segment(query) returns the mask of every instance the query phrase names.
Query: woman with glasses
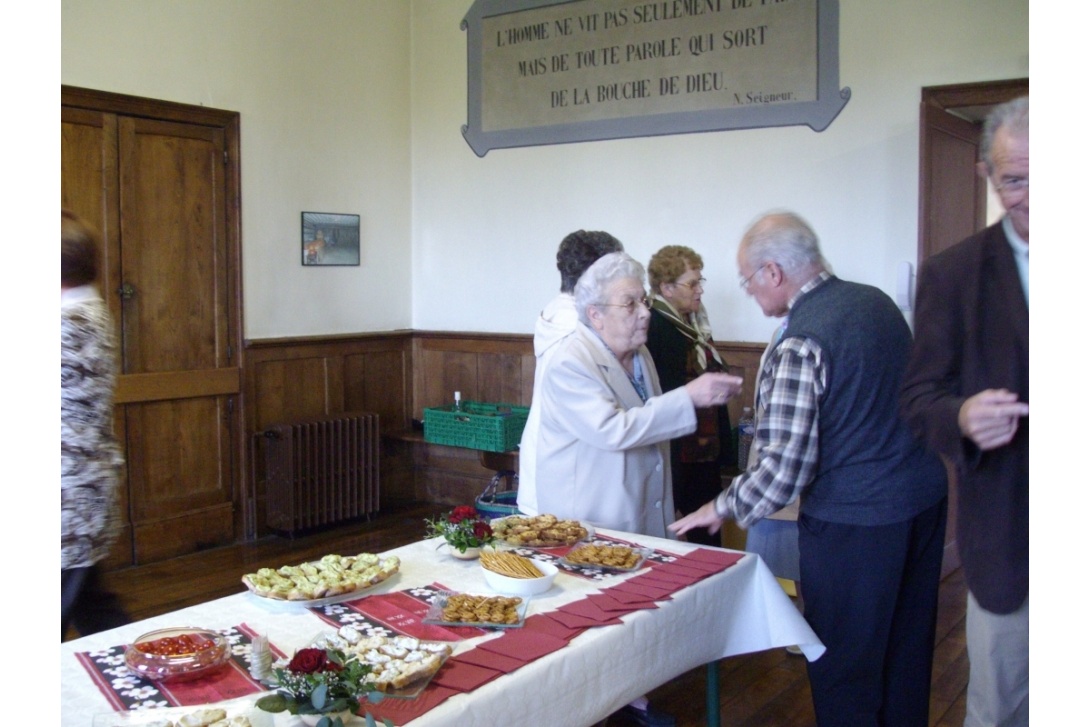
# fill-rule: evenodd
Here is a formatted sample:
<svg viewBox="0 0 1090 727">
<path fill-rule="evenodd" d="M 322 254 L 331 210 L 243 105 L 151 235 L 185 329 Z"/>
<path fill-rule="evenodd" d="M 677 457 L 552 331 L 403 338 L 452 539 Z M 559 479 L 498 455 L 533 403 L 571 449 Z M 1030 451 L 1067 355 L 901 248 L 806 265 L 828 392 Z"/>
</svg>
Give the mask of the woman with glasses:
<svg viewBox="0 0 1090 727">
<path fill-rule="evenodd" d="M 652 359 L 645 345 L 650 314 L 642 265 L 625 253 L 611 253 L 597 260 L 577 282 L 574 292 L 579 323 L 575 332 L 562 342 L 543 370 L 540 394 L 531 404 L 541 412 L 535 469 L 539 511 L 612 529 L 668 537 L 667 525 L 674 519 L 668 440 L 693 432 L 697 424 L 696 408 L 723 404 L 741 389 L 742 379 L 722 373 L 708 373 L 664 394 Z"/>
<path fill-rule="evenodd" d="M 651 354 L 664 392 L 677 389 L 706 372 L 725 371 L 725 366 L 713 344 L 711 327 L 702 300 L 705 280 L 702 276 L 703 262 L 702 257 L 688 246 L 670 245 L 658 250 L 649 261 L 648 270 L 653 297 L 646 345 Z M 730 421 L 725 405 L 697 410 L 697 427 L 695 432 L 672 440 L 670 450 L 674 504 L 681 515 L 693 512 L 721 492 L 720 466 L 731 461 Z M 721 546 L 720 537 L 698 528 L 686 534 L 689 541 L 708 545 Z"/>
</svg>

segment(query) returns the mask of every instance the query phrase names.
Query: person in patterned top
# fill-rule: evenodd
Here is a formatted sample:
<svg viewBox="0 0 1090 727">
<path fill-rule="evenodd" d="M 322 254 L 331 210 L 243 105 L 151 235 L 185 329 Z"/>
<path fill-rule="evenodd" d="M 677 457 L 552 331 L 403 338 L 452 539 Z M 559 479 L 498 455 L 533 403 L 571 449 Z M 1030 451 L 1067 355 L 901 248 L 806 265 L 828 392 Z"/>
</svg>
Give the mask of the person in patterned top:
<svg viewBox="0 0 1090 727">
<path fill-rule="evenodd" d="M 102 586 L 97 564 L 105 558 L 120 528 L 117 495 L 122 456 L 113 432 L 113 400 L 117 369 L 112 320 L 96 286 L 98 251 L 97 234 L 73 213 L 62 209 L 61 276 L 61 524 L 62 642 L 70 624 L 83 636 L 130 622 L 116 597 Z"/>
</svg>

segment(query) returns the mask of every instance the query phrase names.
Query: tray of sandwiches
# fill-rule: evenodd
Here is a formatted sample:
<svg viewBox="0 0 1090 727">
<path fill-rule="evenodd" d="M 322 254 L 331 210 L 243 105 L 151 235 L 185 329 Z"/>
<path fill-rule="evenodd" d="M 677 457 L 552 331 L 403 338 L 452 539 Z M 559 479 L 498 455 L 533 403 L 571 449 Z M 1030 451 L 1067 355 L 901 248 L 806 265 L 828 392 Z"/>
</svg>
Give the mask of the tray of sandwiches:
<svg viewBox="0 0 1090 727">
<path fill-rule="evenodd" d="M 256 596 L 273 601 L 289 602 L 306 607 L 317 607 L 352 599 L 362 592 L 384 582 L 400 570 L 400 559 L 396 556 L 381 557 L 371 553 L 362 553 L 354 556 L 327 555 L 319 560 L 294 566 L 283 566 L 277 569 L 263 568 L 243 576 L 242 583 Z"/>
</svg>

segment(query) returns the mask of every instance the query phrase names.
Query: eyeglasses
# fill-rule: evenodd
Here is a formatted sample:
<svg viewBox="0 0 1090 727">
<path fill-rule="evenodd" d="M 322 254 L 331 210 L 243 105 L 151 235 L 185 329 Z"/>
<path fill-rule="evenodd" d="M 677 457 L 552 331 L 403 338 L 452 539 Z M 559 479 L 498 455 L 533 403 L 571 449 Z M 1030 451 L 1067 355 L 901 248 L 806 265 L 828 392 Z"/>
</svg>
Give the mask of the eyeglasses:
<svg viewBox="0 0 1090 727">
<path fill-rule="evenodd" d="M 699 287 L 699 288 L 704 289 L 707 279 L 702 277 L 698 279 L 690 281 L 674 281 L 674 285 L 684 286 L 692 290 Z"/>
<path fill-rule="evenodd" d="M 771 263 L 766 263 L 758 267 L 752 274 L 747 277 L 743 278 L 740 275 L 739 282 L 739 286 L 743 291 L 748 290 L 753 277 Z"/>
<path fill-rule="evenodd" d="M 636 311 L 636 306 L 640 305 L 647 309 L 651 309 L 652 301 L 648 296 L 645 295 L 639 298 L 630 300 L 628 302 L 620 304 L 598 303 L 596 305 L 604 307 L 616 307 L 625 309 L 627 315 L 633 315 Z"/>
<path fill-rule="evenodd" d="M 995 184 L 998 192 L 1002 194 L 1008 194 L 1021 192 L 1028 189 L 1029 183 L 1028 177 L 1011 176 L 1002 179 Z"/>
</svg>

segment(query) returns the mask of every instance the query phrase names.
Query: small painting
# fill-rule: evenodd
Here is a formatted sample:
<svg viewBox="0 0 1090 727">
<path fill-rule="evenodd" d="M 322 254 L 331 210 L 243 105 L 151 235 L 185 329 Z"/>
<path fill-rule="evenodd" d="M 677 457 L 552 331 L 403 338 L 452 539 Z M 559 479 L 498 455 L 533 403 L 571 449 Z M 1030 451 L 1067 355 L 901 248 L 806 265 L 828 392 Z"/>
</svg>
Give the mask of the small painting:
<svg viewBox="0 0 1090 727">
<path fill-rule="evenodd" d="M 312 212 L 302 212 L 302 264 L 308 266 L 360 266 L 360 215 Z"/>
</svg>

